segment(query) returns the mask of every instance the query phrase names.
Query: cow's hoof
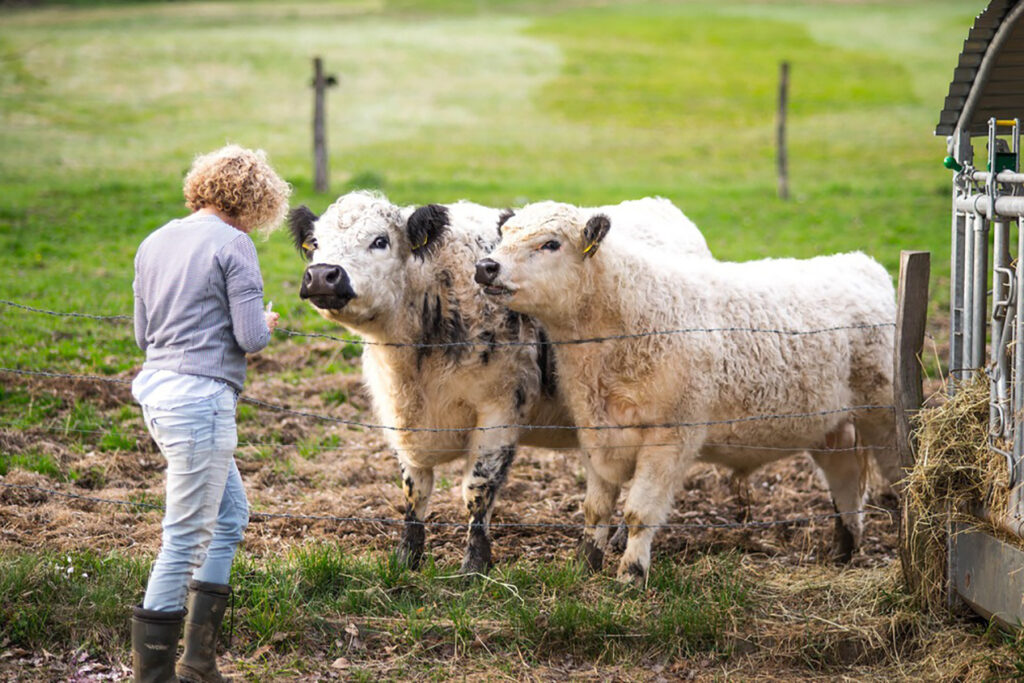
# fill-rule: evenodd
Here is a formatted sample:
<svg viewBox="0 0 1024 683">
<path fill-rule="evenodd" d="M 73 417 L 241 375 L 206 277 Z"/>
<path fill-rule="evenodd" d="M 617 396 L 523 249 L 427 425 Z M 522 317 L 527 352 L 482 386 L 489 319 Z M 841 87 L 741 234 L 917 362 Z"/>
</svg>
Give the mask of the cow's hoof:
<svg viewBox="0 0 1024 683">
<path fill-rule="evenodd" d="M 462 564 L 459 573 L 464 575 L 479 574 L 486 574 L 492 565 L 491 543 L 484 533 L 472 533 L 470 537 Z"/>
<path fill-rule="evenodd" d="M 592 539 L 588 538 L 583 538 L 577 549 L 577 557 L 591 572 L 600 572 L 603 566 L 604 553 L 602 549 L 596 545 Z"/>
<path fill-rule="evenodd" d="M 423 559 L 423 547 L 411 547 L 401 543 L 395 550 L 395 558 L 399 564 L 406 567 L 411 570 L 417 570 L 421 567 Z"/>
<path fill-rule="evenodd" d="M 621 523 L 617 528 L 615 532 L 609 541 L 609 547 L 614 551 L 620 554 L 624 552 L 626 548 L 628 539 L 628 528 L 625 523 Z"/>
<path fill-rule="evenodd" d="M 404 529 L 402 538 L 395 552 L 397 560 L 406 567 L 415 570 L 421 566 L 424 554 L 425 538 L 425 531 L 422 524 L 407 524 Z"/>
<path fill-rule="evenodd" d="M 642 589 L 646 586 L 647 572 L 639 562 L 634 561 L 627 564 L 620 564 L 616 579 L 626 586 Z"/>
<path fill-rule="evenodd" d="M 856 540 L 853 534 L 843 523 L 841 518 L 837 517 L 835 525 L 834 544 L 832 556 L 834 561 L 839 564 L 847 564 L 851 561 L 857 545 Z"/>
</svg>

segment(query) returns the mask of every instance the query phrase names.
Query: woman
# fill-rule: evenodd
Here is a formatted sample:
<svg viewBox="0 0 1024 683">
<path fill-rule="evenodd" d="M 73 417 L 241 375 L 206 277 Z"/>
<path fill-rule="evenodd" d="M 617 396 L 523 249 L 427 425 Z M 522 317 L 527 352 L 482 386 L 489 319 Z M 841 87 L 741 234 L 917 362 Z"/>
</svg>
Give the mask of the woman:
<svg viewBox="0 0 1024 683">
<path fill-rule="evenodd" d="M 135 257 L 135 338 L 147 358 L 132 386 L 148 428 L 167 462 L 166 500 L 161 550 L 154 564 L 142 604 L 132 610 L 133 679 L 139 681 L 222 681 L 216 665 L 216 640 L 229 594 L 230 567 L 248 521 L 248 504 L 233 454 L 237 441 L 235 408 L 246 377 L 246 354 L 266 347 L 279 316 L 263 309 L 263 286 L 256 251 L 249 232 L 276 228 L 286 212 L 290 188 L 269 166 L 264 153 L 231 145 L 196 159 L 184 181 L 184 197 L 192 215 L 172 221 L 147 236 Z M 186 615 L 183 656 L 174 668 L 178 639 Z"/>
</svg>

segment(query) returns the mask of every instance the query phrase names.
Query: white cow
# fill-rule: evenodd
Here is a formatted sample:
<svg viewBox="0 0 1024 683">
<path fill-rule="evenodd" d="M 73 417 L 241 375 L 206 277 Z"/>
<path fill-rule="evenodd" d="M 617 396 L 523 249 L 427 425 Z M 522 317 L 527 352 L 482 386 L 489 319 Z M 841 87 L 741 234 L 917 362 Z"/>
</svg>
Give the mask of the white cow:
<svg viewBox="0 0 1024 683">
<path fill-rule="evenodd" d="M 358 191 L 341 197 L 319 218 L 304 206 L 291 212 L 290 225 L 296 245 L 309 261 L 299 293 L 323 315 L 364 338 L 363 373 L 379 421 L 398 428 L 387 433 L 399 461 L 407 504 L 405 530 L 397 553 L 408 564 L 418 566 L 424 547 L 424 527 L 436 466 L 461 458 L 465 463 L 462 490 L 471 521 L 467 549 L 462 565 L 463 573 L 485 571 L 492 562 L 488 526 L 496 495 L 505 480 L 518 443 L 551 447 L 577 446 L 576 435 L 571 429 L 537 429 L 572 424 L 557 387 L 555 367 L 545 332 L 534 321 L 488 299 L 473 282 L 474 264 L 497 244 L 502 211 L 466 202 L 420 207 L 398 207 L 379 194 Z M 627 230 L 660 250 L 711 258 L 701 232 L 670 202 L 662 199 L 646 199 L 594 210 L 614 215 Z"/>
<path fill-rule="evenodd" d="M 667 255 L 617 231 L 616 219 L 548 201 L 527 206 L 506 220 L 500 246 L 477 264 L 477 279 L 493 302 L 537 319 L 550 335 L 560 376 L 560 387 L 569 405 L 587 461 L 586 525 L 606 525 L 621 485 L 632 479 L 624 510 L 630 536 L 617 573 L 622 580 L 645 581 L 654 527 L 665 521 L 685 471 L 698 459 L 746 472 L 791 453 L 809 448 L 825 475 L 842 520 L 836 540 L 839 555 L 847 559 L 860 540 L 865 486 L 865 450 L 876 449 L 883 471 L 891 481 L 898 476 L 894 448 L 894 419 L 891 408 L 866 408 L 892 403 L 894 292 L 890 277 L 883 267 L 860 252 L 798 261 L 784 258 L 737 264 Z M 592 565 L 600 566 L 607 537 L 606 526 L 588 528 L 581 551 Z M 706 330 L 577 344 L 562 341 L 681 329 Z M 850 449 L 855 433 L 866 449 Z"/>
</svg>

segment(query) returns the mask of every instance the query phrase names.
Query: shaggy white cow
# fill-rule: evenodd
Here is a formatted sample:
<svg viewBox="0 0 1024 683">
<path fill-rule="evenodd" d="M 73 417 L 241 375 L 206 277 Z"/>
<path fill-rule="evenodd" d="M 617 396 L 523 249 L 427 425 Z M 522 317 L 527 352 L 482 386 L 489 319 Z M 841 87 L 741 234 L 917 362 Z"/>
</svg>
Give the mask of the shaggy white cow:
<svg viewBox="0 0 1024 683">
<path fill-rule="evenodd" d="M 341 197 L 319 218 L 304 206 L 292 212 L 289 220 L 295 243 L 309 261 L 299 293 L 326 318 L 340 323 L 370 343 L 363 349 L 363 373 L 379 421 L 399 429 L 387 432 L 400 464 L 407 505 L 405 529 L 397 552 L 403 560 L 416 567 L 422 557 L 425 535 L 422 523 L 427 517 L 435 466 L 461 458 L 466 459 L 462 488 L 471 523 L 462 572 L 485 571 L 492 561 L 488 527 L 495 496 L 505 479 L 518 442 L 549 447 L 577 446 L 573 430 L 533 429 L 529 426 L 562 426 L 572 424 L 556 387 L 554 367 L 545 333 L 534 321 L 488 299 L 473 282 L 474 264 L 497 244 L 502 211 L 464 202 L 444 206 L 398 207 L 376 193 L 356 192 Z M 628 233 L 662 250 L 711 258 L 704 239 L 694 225 L 668 200 L 647 199 L 599 209 L 620 221 Z"/>
<path fill-rule="evenodd" d="M 727 466 L 743 474 L 792 452 L 818 448 L 812 455 L 825 474 L 842 521 L 836 541 L 840 555 L 848 557 L 861 538 L 862 522 L 858 513 L 864 499 L 865 449 L 847 451 L 856 433 L 864 446 L 877 449 L 884 474 L 892 481 L 898 474 L 894 449 L 894 420 L 892 410 L 855 407 L 892 404 L 894 293 L 890 277 L 881 265 L 859 252 L 800 261 L 786 258 L 735 264 L 667 255 L 616 232 L 616 220 L 550 201 L 527 206 L 505 221 L 500 247 L 477 264 L 477 279 L 494 302 L 538 319 L 551 338 L 560 375 L 560 387 L 569 405 L 587 461 L 586 525 L 607 525 L 621 485 L 632 479 L 624 512 L 630 535 L 617 573 L 622 580 L 645 581 L 654 527 L 665 521 L 685 471 L 697 459 Z M 581 553 L 593 566 L 601 566 L 608 527 L 598 526 L 586 530 Z M 653 335 L 584 344 L 558 344 L 562 341 L 691 328 L 713 331 Z M 807 332 L 837 327 L 849 328 L 808 334 L 766 333 L 750 328 Z M 774 414 L 793 417 L 761 419 Z"/>
</svg>

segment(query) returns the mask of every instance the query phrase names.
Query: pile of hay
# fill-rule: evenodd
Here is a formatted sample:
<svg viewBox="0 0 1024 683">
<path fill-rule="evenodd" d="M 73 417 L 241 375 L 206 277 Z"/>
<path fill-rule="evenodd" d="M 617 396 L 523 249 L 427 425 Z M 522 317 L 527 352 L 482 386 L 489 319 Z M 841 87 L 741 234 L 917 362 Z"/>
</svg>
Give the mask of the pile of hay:
<svg viewBox="0 0 1024 683">
<path fill-rule="evenodd" d="M 989 415 L 989 385 L 986 376 L 979 376 L 958 386 L 953 397 L 941 406 L 921 411 L 916 418 L 917 461 L 905 480 L 903 522 L 906 539 L 901 555 L 910 590 L 922 606 L 932 611 L 946 609 L 947 544 L 950 525 L 954 522 L 963 522 L 978 528 L 983 523 L 970 512 L 980 505 L 988 509 L 994 518 L 1002 518 L 1007 511 L 1009 475 L 1005 457 L 989 447 L 988 431 Z"/>
</svg>

